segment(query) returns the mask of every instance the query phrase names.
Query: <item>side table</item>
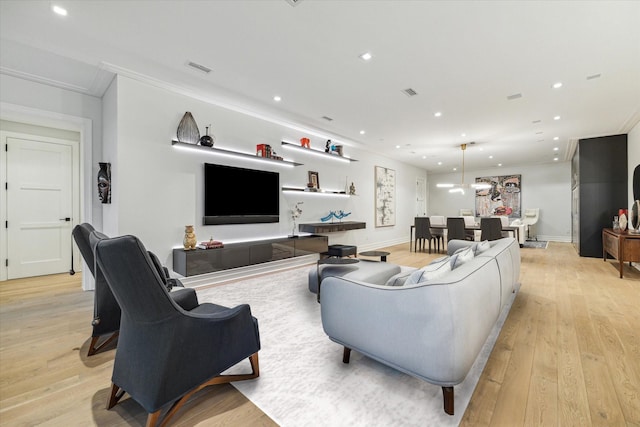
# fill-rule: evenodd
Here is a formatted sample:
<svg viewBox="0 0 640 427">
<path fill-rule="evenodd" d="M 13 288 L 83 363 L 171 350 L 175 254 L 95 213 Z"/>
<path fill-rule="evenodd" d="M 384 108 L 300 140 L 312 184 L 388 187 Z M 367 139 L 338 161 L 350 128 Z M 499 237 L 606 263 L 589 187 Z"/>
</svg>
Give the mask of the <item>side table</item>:
<svg viewBox="0 0 640 427">
<path fill-rule="evenodd" d="M 367 251 L 359 253 L 360 256 L 375 257 L 380 257 L 380 261 L 382 262 L 386 262 L 387 260 L 387 256 L 391 254 L 390 253 L 385 251 Z"/>
<path fill-rule="evenodd" d="M 329 258 L 319 259 L 317 263 L 318 287 L 317 298 L 317 302 L 320 303 L 321 283 L 322 278 L 320 268 L 321 265 L 346 265 L 358 263 L 360 261 L 356 258 L 340 258 L 333 257 Z"/>
</svg>

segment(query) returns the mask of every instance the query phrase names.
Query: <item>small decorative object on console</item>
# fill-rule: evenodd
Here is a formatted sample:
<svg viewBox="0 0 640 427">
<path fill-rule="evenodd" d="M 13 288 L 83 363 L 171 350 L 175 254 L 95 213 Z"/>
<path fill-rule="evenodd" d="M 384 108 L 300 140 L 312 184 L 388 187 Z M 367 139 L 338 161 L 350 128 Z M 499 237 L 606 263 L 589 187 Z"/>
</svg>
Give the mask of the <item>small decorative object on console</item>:
<svg viewBox="0 0 640 427">
<path fill-rule="evenodd" d="M 306 148 L 310 148 L 310 139 L 305 137 L 300 139 L 301 146 Z"/>
<path fill-rule="evenodd" d="M 291 215 L 293 222 L 292 234 L 287 237 L 292 237 L 294 238 L 299 236 L 296 233 L 296 220 L 301 216 L 302 212 L 301 208 L 298 206 L 304 203 L 302 202 L 296 202 L 296 203 L 291 211 Z"/>
<path fill-rule="evenodd" d="M 619 222 L 621 231 L 622 231 L 626 230 L 627 226 L 627 222 L 628 216 L 627 209 L 619 209 Z"/>
<path fill-rule="evenodd" d="M 184 250 L 194 250 L 196 247 L 197 241 L 193 225 L 186 225 L 185 228 L 185 235 L 183 241 Z"/>
<path fill-rule="evenodd" d="M 356 195 L 356 189 L 354 183 L 352 182 L 349 188 L 349 195 Z"/>
<path fill-rule="evenodd" d="M 219 241 L 213 240 L 212 236 L 209 241 L 202 242 L 196 246 L 199 249 L 210 249 L 223 248 L 224 244 L 223 243 Z"/>
</svg>

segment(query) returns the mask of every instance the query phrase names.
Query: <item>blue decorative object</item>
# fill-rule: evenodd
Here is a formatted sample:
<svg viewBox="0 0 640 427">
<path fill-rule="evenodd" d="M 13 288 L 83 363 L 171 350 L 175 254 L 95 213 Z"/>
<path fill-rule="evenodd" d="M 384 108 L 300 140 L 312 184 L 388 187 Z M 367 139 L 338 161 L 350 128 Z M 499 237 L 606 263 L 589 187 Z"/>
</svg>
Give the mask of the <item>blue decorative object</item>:
<svg viewBox="0 0 640 427">
<path fill-rule="evenodd" d="M 321 218 L 321 221 L 324 222 L 331 220 L 335 215 L 335 213 L 334 211 L 330 211 L 328 215 L 324 217 Z"/>
</svg>

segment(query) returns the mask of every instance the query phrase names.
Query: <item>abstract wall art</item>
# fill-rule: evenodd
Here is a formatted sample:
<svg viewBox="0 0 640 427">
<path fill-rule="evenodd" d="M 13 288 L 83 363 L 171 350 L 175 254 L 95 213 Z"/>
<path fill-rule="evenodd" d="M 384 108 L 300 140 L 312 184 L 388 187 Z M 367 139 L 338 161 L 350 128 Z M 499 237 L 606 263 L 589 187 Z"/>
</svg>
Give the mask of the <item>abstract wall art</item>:
<svg viewBox="0 0 640 427">
<path fill-rule="evenodd" d="M 380 227 L 391 226 L 395 225 L 396 210 L 396 193 L 395 170 L 379 166 L 375 166 L 375 226 Z"/>
</svg>

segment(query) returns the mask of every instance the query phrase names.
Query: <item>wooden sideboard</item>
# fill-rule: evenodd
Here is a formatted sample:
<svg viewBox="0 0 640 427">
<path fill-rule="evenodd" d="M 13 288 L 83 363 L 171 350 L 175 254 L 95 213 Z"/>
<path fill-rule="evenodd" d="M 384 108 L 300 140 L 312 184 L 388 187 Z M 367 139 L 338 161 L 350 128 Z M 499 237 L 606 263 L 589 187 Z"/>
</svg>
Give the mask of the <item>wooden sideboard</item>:
<svg viewBox="0 0 640 427">
<path fill-rule="evenodd" d="M 603 256 L 605 262 L 607 258 L 607 253 L 620 262 L 619 263 L 620 278 L 623 278 L 623 266 L 624 262 L 636 262 L 640 262 L 640 234 L 631 234 L 626 231 L 615 231 L 610 228 L 605 228 L 602 232 Z"/>
</svg>

